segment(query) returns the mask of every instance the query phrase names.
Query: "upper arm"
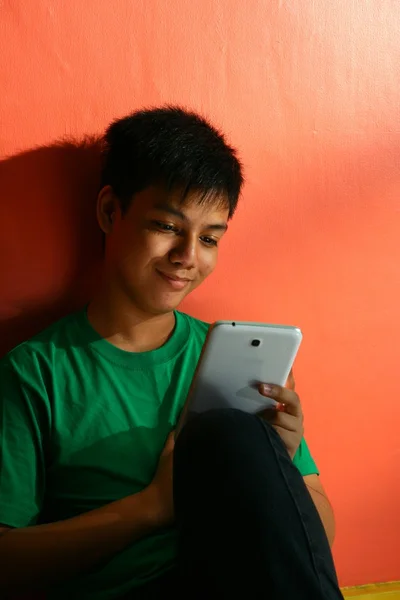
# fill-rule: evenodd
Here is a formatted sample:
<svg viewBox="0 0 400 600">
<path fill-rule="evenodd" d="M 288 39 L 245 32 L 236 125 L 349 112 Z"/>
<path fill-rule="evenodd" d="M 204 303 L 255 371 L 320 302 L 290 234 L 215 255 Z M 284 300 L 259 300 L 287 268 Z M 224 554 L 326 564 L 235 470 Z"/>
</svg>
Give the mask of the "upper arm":
<svg viewBox="0 0 400 600">
<path fill-rule="evenodd" d="M 306 476 L 303 478 L 312 499 L 316 507 L 322 522 L 330 544 L 332 546 L 335 536 L 335 522 L 333 510 L 329 500 L 320 480 L 319 476 L 315 474 L 311 474 Z"/>
<path fill-rule="evenodd" d="M 325 491 L 322 485 L 319 475 L 315 474 L 311 474 L 303 477 L 305 483 L 308 488 L 311 489 L 327 498 L 326 492 Z"/>
<path fill-rule="evenodd" d="M 42 504 L 45 478 L 43 436 L 43 421 L 40 408 L 39 383 L 34 384 L 35 372 L 31 373 L 32 379 L 25 379 L 4 359 L 0 364 L 0 521 L 1 527 L 24 527 L 36 523 Z"/>
<path fill-rule="evenodd" d="M 332 545 L 335 534 L 335 523 L 333 511 L 331 505 L 321 482 L 318 469 L 304 438 L 303 438 L 293 461 L 299 470 L 307 487 L 311 497 L 317 509 L 327 535 L 330 545 Z M 295 381 L 292 369 L 285 386 L 295 391 Z"/>
<path fill-rule="evenodd" d="M 311 454 L 305 439 L 303 438 L 297 451 L 293 459 L 293 463 L 298 469 L 303 477 L 313 475 L 317 476 L 319 473 L 317 466 Z"/>
</svg>

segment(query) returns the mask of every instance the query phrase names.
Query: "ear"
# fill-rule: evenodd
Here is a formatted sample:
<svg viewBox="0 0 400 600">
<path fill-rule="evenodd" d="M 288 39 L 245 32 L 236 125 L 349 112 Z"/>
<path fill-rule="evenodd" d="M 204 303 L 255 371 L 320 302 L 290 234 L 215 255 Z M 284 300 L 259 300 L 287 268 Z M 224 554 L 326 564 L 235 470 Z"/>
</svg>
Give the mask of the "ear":
<svg viewBox="0 0 400 600">
<path fill-rule="evenodd" d="M 111 186 L 107 185 L 100 190 L 97 201 L 97 217 L 98 223 L 101 229 L 106 235 L 111 233 L 116 219 L 120 212 L 120 208 L 118 200 L 115 195 Z"/>
</svg>

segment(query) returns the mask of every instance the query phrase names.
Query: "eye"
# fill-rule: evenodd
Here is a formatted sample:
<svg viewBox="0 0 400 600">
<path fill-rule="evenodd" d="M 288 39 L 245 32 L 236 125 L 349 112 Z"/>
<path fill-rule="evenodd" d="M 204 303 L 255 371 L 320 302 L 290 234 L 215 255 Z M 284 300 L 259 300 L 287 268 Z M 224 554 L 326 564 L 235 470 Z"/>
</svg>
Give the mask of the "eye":
<svg viewBox="0 0 400 600">
<path fill-rule="evenodd" d="M 154 221 L 154 225 L 160 230 L 166 232 L 177 232 L 178 230 L 174 225 L 167 223 L 166 223 L 159 221 Z"/>
<path fill-rule="evenodd" d="M 218 240 L 211 238 L 207 236 L 202 236 L 201 239 L 204 244 L 208 246 L 217 246 L 218 244 Z"/>
</svg>

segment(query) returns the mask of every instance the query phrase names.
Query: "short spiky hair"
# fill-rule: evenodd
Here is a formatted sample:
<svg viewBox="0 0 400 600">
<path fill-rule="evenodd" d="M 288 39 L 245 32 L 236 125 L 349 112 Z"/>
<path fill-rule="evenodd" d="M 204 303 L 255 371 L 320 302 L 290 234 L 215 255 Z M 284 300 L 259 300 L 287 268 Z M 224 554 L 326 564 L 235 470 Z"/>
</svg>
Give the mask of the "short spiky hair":
<svg viewBox="0 0 400 600">
<path fill-rule="evenodd" d="M 191 190 L 200 192 L 202 201 L 213 200 L 217 197 L 225 196 L 229 205 L 229 218 L 233 215 L 236 208 L 243 180 L 242 167 L 234 149 L 228 145 L 223 135 L 204 118 L 194 113 L 176 106 L 167 106 L 160 108 L 138 111 L 124 118 L 114 121 L 107 129 L 104 139 L 104 160 L 102 174 L 102 186 L 110 185 L 119 199 L 123 213 L 127 209 L 135 194 L 153 185 L 161 185 L 169 189 L 181 189 L 183 200 Z"/>
</svg>

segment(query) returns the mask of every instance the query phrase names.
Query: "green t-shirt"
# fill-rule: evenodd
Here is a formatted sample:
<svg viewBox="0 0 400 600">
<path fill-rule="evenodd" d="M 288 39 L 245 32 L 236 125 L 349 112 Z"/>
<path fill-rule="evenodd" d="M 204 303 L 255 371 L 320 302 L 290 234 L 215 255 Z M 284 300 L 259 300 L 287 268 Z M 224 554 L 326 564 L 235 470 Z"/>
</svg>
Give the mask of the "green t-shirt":
<svg viewBox="0 0 400 600">
<path fill-rule="evenodd" d="M 25 343 L 21 344 L 0 361 L 0 523 L 13 527 L 21 527 L 67 519 L 140 491 L 151 482 L 168 433 L 174 428 L 184 403 L 209 325 L 176 311 L 176 326 L 170 339 L 160 348 L 150 352 L 132 353 L 121 350 L 101 338 L 89 324 L 85 310 L 68 316 Z M 155 578 L 173 566 L 176 554 L 176 531 L 170 527 L 138 541 L 99 567 L 51 591 L 49 597 L 100 600 L 117 598 L 135 587 Z M 304 439 L 294 460 L 302 475 L 318 472 Z"/>
</svg>

